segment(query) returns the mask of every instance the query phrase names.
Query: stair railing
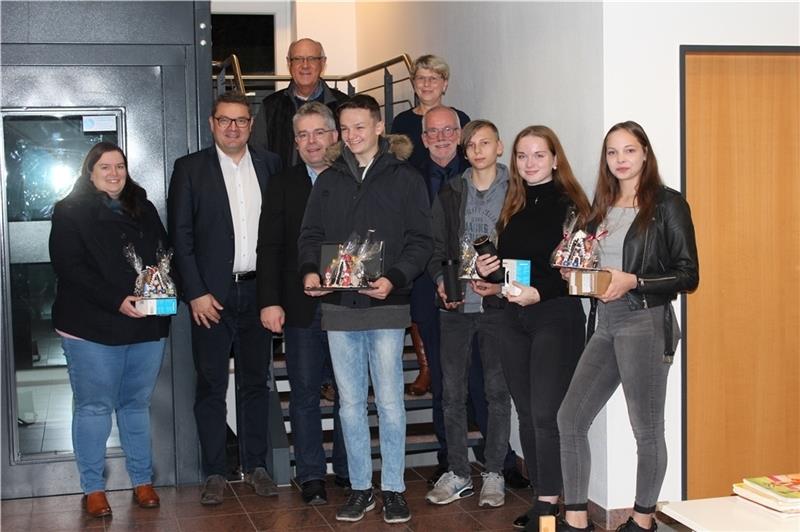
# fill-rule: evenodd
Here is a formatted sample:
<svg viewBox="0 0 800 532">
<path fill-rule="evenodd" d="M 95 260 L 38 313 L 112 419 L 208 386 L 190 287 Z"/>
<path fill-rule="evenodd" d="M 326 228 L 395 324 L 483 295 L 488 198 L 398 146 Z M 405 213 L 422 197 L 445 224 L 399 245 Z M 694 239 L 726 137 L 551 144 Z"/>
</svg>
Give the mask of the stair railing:
<svg viewBox="0 0 800 532">
<path fill-rule="evenodd" d="M 339 83 L 346 83 L 346 92 L 350 97 L 356 94 L 373 92 L 383 89 L 384 114 L 384 120 L 388 127 L 394 118 L 394 106 L 401 103 L 413 104 L 407 99 L 394 101 L 394 89 L 396 84 L 408 81 L 413 90 L 413 84 L 410 76 L 413 66 L 409 54 L 404 53 L 390 59 L 346 75 L 330 76 L 324 76 L 324 81 L 336 83 L 337 88 Z M 291 75 L 243 74 L 239 68 L 238 58 L 234 54 L 222 62 L 213 62 L 214 67 L 221 70 L 212 76 L 216 83 L 217 94 L 224 93 L 225 81 L 231 81 L 236 89 L 244 93 L 248 82 L 291 82 Z M 356 91 L 353 81 L 383 70 L 383 83 Z M 406 74 L 401 74 L 396 78 L 391 72 L 389 68 L 396 65 L 404 65 Z M 226 68 L 227 64 L 232 66 L 232 73 L 227 73 Z M 389 101 L 393 105 L 385 105 Z"/>
<path fill-rule="evenodd" d="M 218 70 L 218 74 L 213 74 L 212 77 L 216 84 L 216 94 L 222 94 L 226 92 L 225 85 L 227 81 L 231 81 L 235 90 L 243 94 L 246 94 L 244 79 L 240 67 L 240 63 L 236 54 L 232 54 L 223 61 L 212 61 L 212 68 Z M 228 67 L 232 70 L 232 74 L 227 74 Z"/>
</svg>

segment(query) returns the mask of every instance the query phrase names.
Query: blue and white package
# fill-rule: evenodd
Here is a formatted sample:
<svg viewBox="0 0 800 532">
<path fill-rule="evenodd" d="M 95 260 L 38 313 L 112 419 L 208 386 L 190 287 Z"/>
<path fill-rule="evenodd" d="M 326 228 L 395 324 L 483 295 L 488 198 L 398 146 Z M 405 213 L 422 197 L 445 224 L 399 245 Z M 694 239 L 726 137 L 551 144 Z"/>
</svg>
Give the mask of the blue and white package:
<svg viewBox="0 0 800 532">
<path fill-rule="evenodd" d="M 502 290 L 504 294 L 516 296 L 520 294 L 521 290 L 512 284 L 514 280 L 520 285 L 530 286 L 531 274 L 531 263 L 529 260 L 515 259 L 503 259 L 502 264 L 505 269 L 505 281 Z"/>
</svg>

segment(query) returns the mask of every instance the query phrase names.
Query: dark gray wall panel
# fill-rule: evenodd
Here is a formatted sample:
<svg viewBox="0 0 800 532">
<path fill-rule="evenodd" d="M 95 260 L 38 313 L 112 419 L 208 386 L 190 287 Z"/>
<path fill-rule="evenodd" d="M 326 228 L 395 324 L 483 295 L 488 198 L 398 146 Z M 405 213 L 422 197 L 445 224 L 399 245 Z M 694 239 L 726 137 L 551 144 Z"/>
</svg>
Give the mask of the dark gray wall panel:
<svg viewBox="0 0 800 532">
<path fill-rule="evenodd" d="M 20 2 L 18 6 L 7 6 L 8 2 L 3 2 L 3 42 L 36 43 L 131 43 L 154 44 L 191 44 L 194 39 L 194 2 L 119 2 L 60 1 L 56 2 Z M 13 28 L 6 31 L 7 11 Z"/>
<path fill-rule="evenodd" d="M 29 2 L 0 2 L 0 20 L 2 20 L 2 24 L 0 24 L 0 35 L 3 42 L 26 42 L 28 37 L 28 21 Z"/>
</svg>

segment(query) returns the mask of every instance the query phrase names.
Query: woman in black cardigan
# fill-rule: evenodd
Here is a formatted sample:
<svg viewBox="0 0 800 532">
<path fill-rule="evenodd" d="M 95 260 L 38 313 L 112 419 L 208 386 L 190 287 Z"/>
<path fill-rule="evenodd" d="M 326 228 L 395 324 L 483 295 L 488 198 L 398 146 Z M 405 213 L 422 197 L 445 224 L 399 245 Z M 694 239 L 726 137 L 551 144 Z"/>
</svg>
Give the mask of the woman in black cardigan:
<svg viewBox="0 0 800 532">
<path fill-rule="evenodd" d="M 538 531 L 539 516 L 558 514 L 557 501 L 562 489 L 557 413 L 583 348 L 585 316 L 579 299 L 567 296 L 567 287 L 558 270 L 550 266 L 550 255 L 562 239 L 565 220 L 572 213 L 585 220 L 589 211 L 588 200 L 574 176 L 558 137 L 549 127 L 538 125 L 525 128 L 516 137 L 511 158 L 511 179 L 507 196 L 498 221 L 498 253 L 503 258 L 531 260 L 531 286 L 516 284 L 506 296 L 510 304 L 505 307 L 504 335 L 508 344 L 500 351 L 504 374 L 518 413 L 521 443 L 531 482 L 537 494 L 532 508 L 513 522 L 515 527 Z M 500 267 L 500 261 L 496 256 L 484 255 L 478 259 L 478 272 L 485 277 Z"/>
<path fill-rule="evenodd" d="M 130 243 L 145 266 L 157 264 L 156 249 L 167 242 L 165 230 L 152 203 L 147 200 L 145 191 L 128 176 L 126 158 L 121 149 L 112 143 L 100 142 L 91 149 L 84 160 L 81 174 L 69 195 L 55 205 L 50 236 L 50 255 L 57 278 L 57 294 L 53 309 L 53 320 L 56 331 L 61 335 L 73 394 L 74 409 L 72 427 L 73 445 L 87 512 L 97 518 L 112 513 L 105 495 L 104 464 L 106 444 L 111 428 L 111 413 L 115 412 L 128 472 L 134 487 L 134 498 L 141 508 L 158 507 L 159 499 L 153 488 L 149 413 L 150 399 L 163 358 L 165 339 L 168 333 L 169 318 L 144 315 L 135 308 L 136 296 L 132 295 L 137 274 L 122 250 Z"/>
</svg>

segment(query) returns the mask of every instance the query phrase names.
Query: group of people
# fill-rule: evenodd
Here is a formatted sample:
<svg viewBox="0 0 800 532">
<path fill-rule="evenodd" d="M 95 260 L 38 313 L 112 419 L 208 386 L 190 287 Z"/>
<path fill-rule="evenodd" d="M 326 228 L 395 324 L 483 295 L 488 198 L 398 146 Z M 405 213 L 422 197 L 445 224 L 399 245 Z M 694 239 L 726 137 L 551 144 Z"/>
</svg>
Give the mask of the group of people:
<svg viewBox="0 0 800 532">
<path fill-rule="evenodd" d="M 106 142 L 91 149 L 73 191 L 56 205 L 49 248 L 59 283 L 53 321 L 63 340 L 75 401 L 73 440 L 87 512 L 98 517 L 112 513 L 104 493 L 103 466 L 105 447 L 115 410 L 135 499 L 142 508 L 160 504 L 152 483 L 148 406 L 163 355 L 168 318 L 139 314 L 131 291 L 137 273 L 122 258 L 121 245 L 131 240 L 146 263 L 153 263 L 158 245 L 172 246 L 177 284 L 191 311 L 193 352 L 197 378 L 195 409 L 205 479 L 200 503 L 222 504 L 225 487 L 226 391 L 232 352 L 241 410 L 238 429 L 245 480 L 262 497 L 278 493 L 266 470 L 269 366 L 272 334 L 283 333 L 291 391 L 290 408 L 297 481 L 307 504 L 326 504 L 326 461 L 322 441 L 320 390 L 329 364 L 335 376 L 333 469 L 336 483 L 350 491 L 335 517 L 340 521 L 358 521 L 376 507 L 367 402 L 371 382 L 378 411 L 381 460 L 380 488 L 384 521 L 399 524 L 412 518 L 404 495 L 405 431 L 403 352 L 405 332 L 414 322 L 419 363 L 428 375 L 419 388 L 432 390 L 439 465 L 426 501 L 444 505 L 475 493 L 468 458 L 468 423 L 475 420 L 484 436 L 480 507 L 503 506 L 507 478 L 518 460 L 509 445 L 512 397 L 518 414 L 520 439 L 534 499 L 530 510 L 513 521 L 516 528 L 539 531 L 539 516 L 560 515 L 559 497 L 565 501 L 558 530 L 593 530 L 587 514 L 590 455 L 587 434 L 593 419 L 621 383 L 639 450 L 634 514 L 622 528 L 628 531 L 655 530 L 652 516 L 666 469 L 664 414 L 667 374 L 680 333 L 670 304 L 679 292 L 694 290 L 698 282 L 697 253 L 689 207 L 681 195 L 663 185 L 649 138 L 636 122 L 616 123 L 603 140 L 595 199 L 590 203 L 574 175 L 556 132 L 545 126 L 528 126 L 514 138 L 508 167 L 497 161 L 505 150 L 497 126 L 442 104 L 450 73 L 443 59 L 428 54 L 416 60 L 411 76 L 419 103 L 397 117 L 388 136 L 377 101 L 365 94 L 348 98 L 321 80 L 326 58 L 321 43 L 305 38 L 291 44 L 286 58 L 293 82 L 265 99 L 255 119 L 244 95 L 228 92 L 217 97 L 209 121 L 215 145 L 177 160 L 168 190 L 168 236 L 144 190 L 130 178 L 123 151 Z M 551 268 L 550 255 L 562 239 L 568 216 L 589 233 L 606 235 L 600 242 L 601 266 L 612 273 L 607 292 L 592 300 L 588 325 L 580 299 L 567 294 L 568 269 Z M 368 234 L 383 245 L 382 271 L 361 290 L 335 290 L 322 286 L 321 247 Z M 458 302 L 447 299 L 442 264 L 463 257 L 463 244 L 483 235 L 494 236 L 498 253 L 478 255 Z M 487 279 L 502 266 L 500 257 L 531 261 L 531 283 L 506 290 Z"/>
</svg>

